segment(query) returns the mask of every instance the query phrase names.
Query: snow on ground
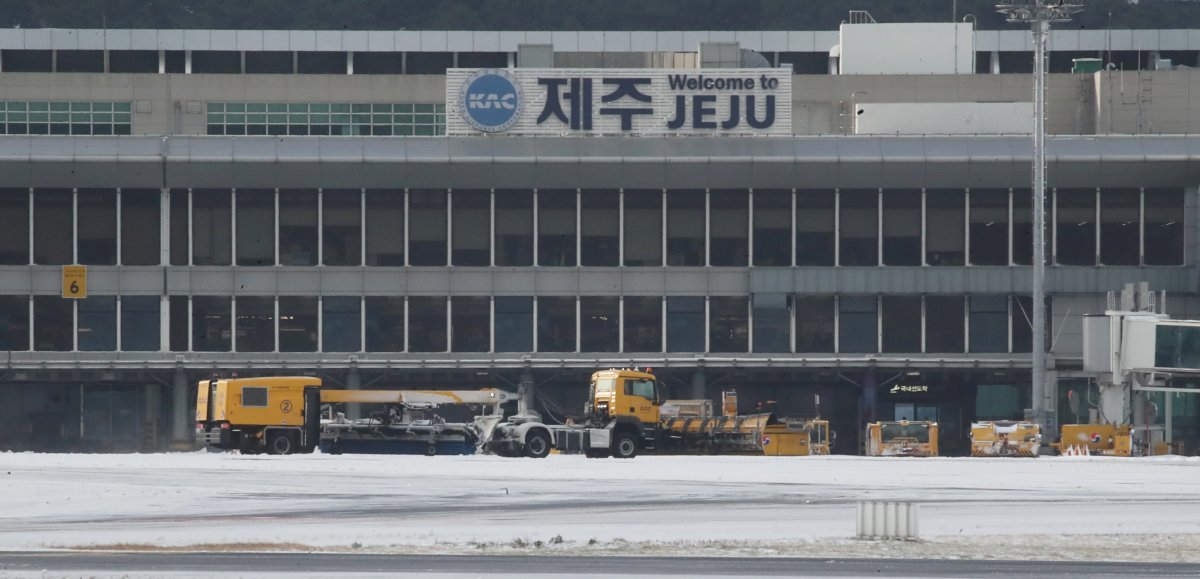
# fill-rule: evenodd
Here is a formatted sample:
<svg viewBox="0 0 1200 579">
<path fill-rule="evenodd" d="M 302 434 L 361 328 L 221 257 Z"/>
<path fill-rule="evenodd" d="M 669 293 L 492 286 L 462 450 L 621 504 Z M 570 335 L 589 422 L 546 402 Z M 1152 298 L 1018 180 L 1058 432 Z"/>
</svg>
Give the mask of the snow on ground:
<svg viewBox="0 0 1200 579">
<path fill-rule="evenodd" d="M 1037 458 L 1033 459 L 674 456 L 645 456 L 628 461 L 555 455 L 543 460 L 471 456 L 248 456 L 202 453 L 137 455 L 0 453 L 0 550 L 64 548 L 267 550 L 354 550 L 396 552 L 573 553 L 1018 558 L 1200 561 L 1200 459 Z M 862 499 L 919 501 L 922 543 L 884 543 L 855 540 L 855 502 Z"/>
</svg>

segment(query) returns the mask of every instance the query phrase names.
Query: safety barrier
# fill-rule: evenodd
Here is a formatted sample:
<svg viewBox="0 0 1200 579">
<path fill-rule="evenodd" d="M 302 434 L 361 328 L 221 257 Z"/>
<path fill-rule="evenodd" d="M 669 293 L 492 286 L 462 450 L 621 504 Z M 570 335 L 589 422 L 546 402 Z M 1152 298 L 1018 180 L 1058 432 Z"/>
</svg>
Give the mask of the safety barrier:
<svg viewBox="0 0 1200 579">
<path fill-rule="evenodd" d="M 919 538 L 918 518 L 920 505 L 910 502 L 882 501 L 858 501 L 857 506 L 857 537 L 861 539 L 891 539 L 914 540 Z"/>
</svg>

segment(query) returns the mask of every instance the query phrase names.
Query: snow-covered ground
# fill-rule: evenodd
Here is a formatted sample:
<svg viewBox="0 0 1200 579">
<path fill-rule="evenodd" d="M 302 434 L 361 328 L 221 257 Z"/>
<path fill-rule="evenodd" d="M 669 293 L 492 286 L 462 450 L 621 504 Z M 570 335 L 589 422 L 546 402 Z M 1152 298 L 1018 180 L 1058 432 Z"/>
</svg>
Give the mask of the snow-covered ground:
<svg viewBox="0 0 1200 579">
<path fill-rule="evenodd" d="M 744 554 L 826 556 L 959 557 L 1200 561 L 1200 459 L 1174 458 L 905 459 L 841 457 L 641 457 L 628 461 L 555 455 L 543 460 L 469 456 L 242 456 L 231 454 L 84 455 L 0 453 L 0 550 L 61 548 L 263 550 L 271 549 L 418 552 L 689 554 Z M 855 540 L 855 502 L 862 499 L 919 501 L 921 543 L 884 543 Z"/>
</svg>

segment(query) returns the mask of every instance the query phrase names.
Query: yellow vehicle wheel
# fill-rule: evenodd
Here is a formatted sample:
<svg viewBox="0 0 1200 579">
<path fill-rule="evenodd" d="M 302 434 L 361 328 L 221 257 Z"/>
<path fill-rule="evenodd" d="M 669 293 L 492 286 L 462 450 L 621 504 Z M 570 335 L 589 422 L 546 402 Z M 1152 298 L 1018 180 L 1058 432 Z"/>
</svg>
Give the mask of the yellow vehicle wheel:
<svg viewBox="0 0 1200 579">
<path fill-rule="evenodd" d="M 613 443 L 613 458 L 632 458 L 636 457 L 638 449 L 637 439 L 632 434 L 626 433 L 622 433 L 615 436 Z"/>
</svg>

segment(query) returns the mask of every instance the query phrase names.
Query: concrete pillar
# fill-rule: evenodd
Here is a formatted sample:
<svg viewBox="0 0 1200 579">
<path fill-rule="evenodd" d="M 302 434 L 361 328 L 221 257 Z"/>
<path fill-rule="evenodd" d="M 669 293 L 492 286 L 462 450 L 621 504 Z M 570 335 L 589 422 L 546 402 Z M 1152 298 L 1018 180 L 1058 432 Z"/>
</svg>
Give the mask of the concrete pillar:
<svg viewBox="0 0 1200 579">
<path fill-rule="evenodd" d="M 192 444 L 191 428 L 195 415 L 188 412 L 189 404 L 189 392 L 187 376 L 182 368 L 176 368 L 173 378 L 172 387 L 172 407 L 170 415 L 171 437 L 173 444 L 185 448 L 190 448 Z"/>
<path fill-rule="evenodd" d="M 839 57 L 833 56 L 829 56 L 828 61 L 828 73 L 831 75 L 839 75 Z"/>
<path fill-rule="evenodd" d="M 703 368 L 698 368 L 692 372 L 690 384 L 691 388 L 690 398 L 695 399 L 707 399 L 706 384 L 706 375 Z"/>
<path fill-rule="evenodd" d="M 349 50 L 346 54 L 346 75 L 354 75 L 354 52 Z"/>
<path fill-rule="evenodd" d="M 879 420 L 877 408 L 878 378 L 875 368 L 868 368 L 863 372 L 859 402 L 860 418 L 853 435 L 856 442 L 857 453 L 861 454 L 865 445 L 864 434 L 866 424 Z"/>
<path fill-rule="evenodd" d="M 184 66 L 185 70 L 184 71 L 185 74 L 192 74 L 192 50 L 186 50 L 184 55 L 185 59 Z"/>
<path fill-rule="evenodd" d="M 995 51 L 991 51 L 989 58 L 990 70 L 991 74 L 1000 74 L 1000 55 L 998 50 L 993 50 Z"/>
<path fill-rule="evenodd" d="M 359 390 L 362 388 L 361 375 L 356 366 L 352 366 L 347 374 L 345 384 L 347 390 Z M 362 417 L 362 404 L 346 404 L 346 413 L 348 418 L 354 419 L 358 419 Z"/>
<path fill-rule="evenodd" d="M 536 397 L 536 385 L 531 368 L 525 368 L 521 370 L 518 382 L 519 414 L 533 414 L 535 406 L 534 401 Z"/>
<path fill-rule="evenodd" d="M 1058 372 L 1053 366 L 1053 359 L 1051 358 L 1050 366 L 1047 370 L 1045 376 L 1046 383 L 1044 387 L 1044 391 L 1047 395 L 1043 397 L 1043 402 L 1045 414 L 1045 427 L 1050 432 L 1043 432 L 1043 440 L 1052 440 L 1057 439 L 1060 421 L 1058 415 Z M 1036 409 L 1038 402 L 1033 400 L 1033 405 Z"/>
<path fill-rule="evenodd" d="M 163 445 L 160 426 L 162 413 L 161 404 L 161 388 L 159 384 L 148 383 L 144 385 L 144 405 L 143 428 L 139 451 L 144 452 L 154 452 L 162 449 Z"/>
<path fill-rule="evenodd" d="M 166 71 L 166 61 L 165 50 L 158 50 L 158 73 L 163 75 Z"/>
</svg>

